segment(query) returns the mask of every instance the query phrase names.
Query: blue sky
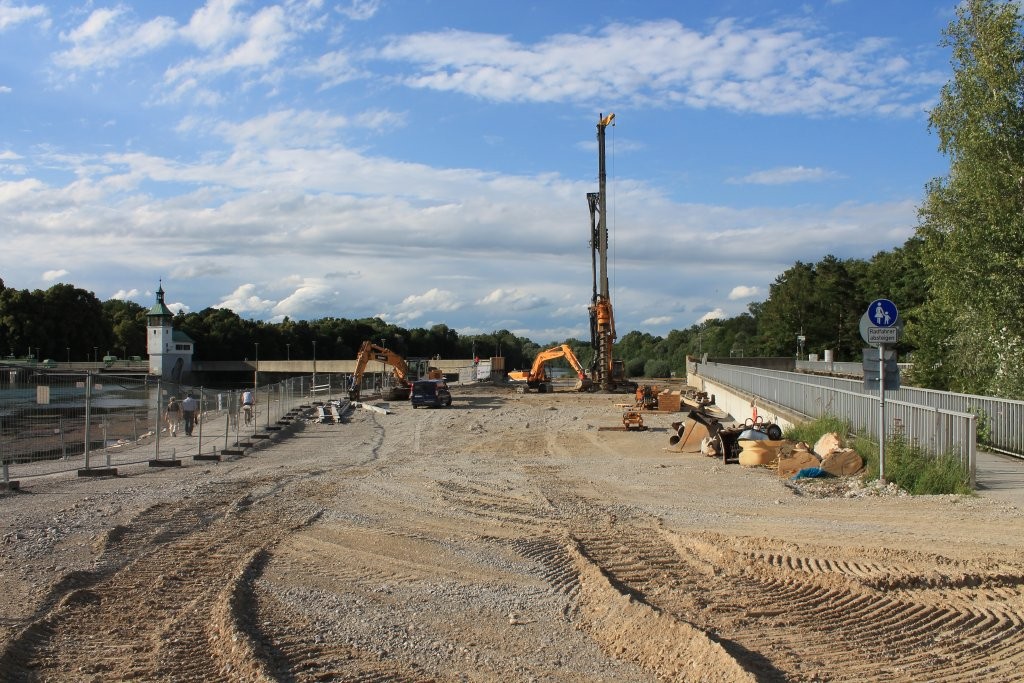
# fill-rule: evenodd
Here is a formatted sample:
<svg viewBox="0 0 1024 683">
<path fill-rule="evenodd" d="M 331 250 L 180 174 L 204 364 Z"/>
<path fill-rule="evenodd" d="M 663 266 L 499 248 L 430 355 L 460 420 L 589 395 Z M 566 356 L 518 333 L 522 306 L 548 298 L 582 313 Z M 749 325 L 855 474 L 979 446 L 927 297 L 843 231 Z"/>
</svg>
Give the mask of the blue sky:
<svg viewBox="0 0 1024 683">
<path fill-rule="evenodd" d="M 611 293 L 619 335 L 635 329 L 661 335 L 713 317 L 730 317 L 767 298 L 770 283 L 796 261 L 815 262 L 826 255 L 863 259 L 900 245 L 912 234 L 927 181 L 948 171 L 926 117 L 952 70 L 940 34 L 954 16 L 955 2 L 858 0 L 680 2 L 599 0 L 537 2 L 330 0 L 125 2 L 0 0 L 0 276 L 8 287 L 42 290 L 60 281 L 149 307 L 161 279 L 173 310 L 228 307 L 245 317 L 269 320 L 377 316 L 408 328 L 445 323 L 465 335 L 507 329 L 541 343 L 587 337 L 592 282 L 587 193 L 597 191 L 596 125 L 602 112 L 617 114 L 607 136 Z"/>
</svg>

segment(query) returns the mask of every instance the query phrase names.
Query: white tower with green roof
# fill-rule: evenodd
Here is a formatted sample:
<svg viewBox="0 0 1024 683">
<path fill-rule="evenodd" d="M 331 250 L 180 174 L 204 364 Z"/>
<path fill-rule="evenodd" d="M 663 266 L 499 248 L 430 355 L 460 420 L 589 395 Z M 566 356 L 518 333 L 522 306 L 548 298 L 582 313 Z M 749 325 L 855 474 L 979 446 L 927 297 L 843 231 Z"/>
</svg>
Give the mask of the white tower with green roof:
<svg viewBox="0 0 1024 683">
<path fill-rule="evenodd" d="M 180 382 L 191 370 L 194 342 L 186 333 L 174 330 L 173 323 L 173 314 L 166 305 L 164 298 L 165 294 L 161 283 L 156 293 L 156 301 L 147 314 L 147 350 L 149 358 L 149 372 L 162 378 Z"/>
</svg>

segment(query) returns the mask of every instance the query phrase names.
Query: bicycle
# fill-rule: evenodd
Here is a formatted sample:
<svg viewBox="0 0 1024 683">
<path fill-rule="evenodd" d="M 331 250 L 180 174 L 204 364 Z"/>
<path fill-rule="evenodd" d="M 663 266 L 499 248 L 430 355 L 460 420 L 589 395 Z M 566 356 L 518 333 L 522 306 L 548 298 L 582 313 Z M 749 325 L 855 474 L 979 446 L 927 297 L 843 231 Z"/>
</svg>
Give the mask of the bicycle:
<svg viewBox="0 0 1024 683">
<path fill-rule="evenodd" d="M 244 425 L 248 426 L 252 423 L 253 417 L 253 406 L 250 404 L 243 404 L 242 409 L 244 421 Z"/>
</svg>

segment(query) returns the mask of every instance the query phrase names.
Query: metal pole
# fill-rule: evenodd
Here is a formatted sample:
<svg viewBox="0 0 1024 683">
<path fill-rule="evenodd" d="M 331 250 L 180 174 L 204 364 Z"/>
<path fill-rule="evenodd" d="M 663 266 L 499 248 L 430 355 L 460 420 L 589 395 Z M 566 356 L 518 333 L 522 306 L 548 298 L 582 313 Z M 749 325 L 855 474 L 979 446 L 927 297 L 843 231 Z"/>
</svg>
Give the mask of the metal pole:
<svg viewBox="0 0 1024 683">
<path fill-rule="evenodd" d="M 879 344 L 879 399 L 880 413 L 879 436 L 879 478 L 882 483 L 886 483 L 885 472 L 885 441 L 886 437 L 885 418 L 885 344 Z"/>
<path fill-rule="evenodd" d="M 162 411 L 161 380 L 157 378 L 156 389 L 156 410 L 155 441 L 155 452 L 154 459 L 159 459 L 160 451 L 160 440 L 162 417 Z"/>
<path fill-rule="evenodd" d="M 84 461 L 85 469 L 90 469 L 90 447 L 91 399 L 92 377 L 91 372 L 87 372 L 85 386 L 85 416 L 84 439 Z"/>
<path fill-rule="evenodd" d="M 200 394 L 197 409 L 194 415 L 194 427 L 198 422 L 198 446 L 197 453 L 202 454 L 202 424 L 201 417 L 203 412 L 204 400 L 204 390 L 202 385 L 199 390 Z"/>
</svg>

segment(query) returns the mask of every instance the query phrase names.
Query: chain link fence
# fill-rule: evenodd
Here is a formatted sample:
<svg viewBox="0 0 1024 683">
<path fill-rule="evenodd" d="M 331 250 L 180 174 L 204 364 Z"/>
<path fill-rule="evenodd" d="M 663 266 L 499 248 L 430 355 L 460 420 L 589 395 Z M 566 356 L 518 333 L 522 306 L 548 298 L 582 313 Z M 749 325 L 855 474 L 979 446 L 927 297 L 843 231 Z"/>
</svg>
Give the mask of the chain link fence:
<svg viewBox="0 0 1024 683">
<path fill-rule="evenodd" d="M 242 390 L 221 390 L 162 381 L 141 373 L 62 372 L 43 368 L 0 364 L 0 481 L 78 470 L 81 475 L 137 463 L 166 464 L 196 456 L 215 456 L 234 449 L 247 447 L 278 429 L 290 411 L 309 402 L 314 387 L 310 377 L 297 377 L 256 388 L 254 410 L 247 420 L 242 408 Z M 196 409 L 192 416 L 166 411 L 171 397 L 180 406 L 191 393 Z M 192 417 L 191 430 L 184 423 Z"/>
</svg>

